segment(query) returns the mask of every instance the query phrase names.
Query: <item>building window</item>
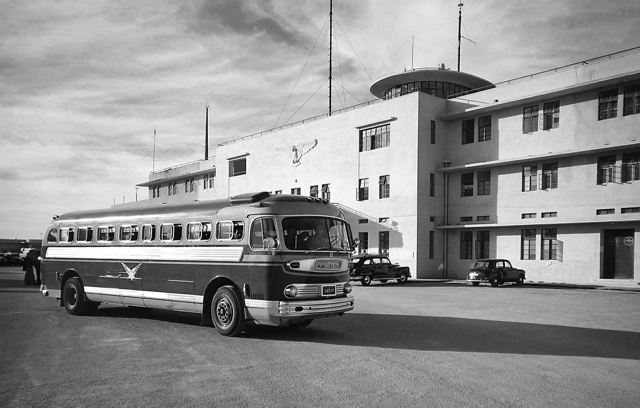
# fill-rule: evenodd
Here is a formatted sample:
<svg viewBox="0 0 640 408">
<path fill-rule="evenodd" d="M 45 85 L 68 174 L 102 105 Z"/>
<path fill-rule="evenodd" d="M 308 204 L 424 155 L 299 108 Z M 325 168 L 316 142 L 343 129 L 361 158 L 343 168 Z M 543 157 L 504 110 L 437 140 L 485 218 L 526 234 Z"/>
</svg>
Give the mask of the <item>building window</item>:
<svg viewBox="0 0 640 408">
<path fill-rule="evenodd" d="M 435 177 L 435 173 L 430 173 L 430 182 L 429 187 L 430 195 L 431 197 L 435 197 L 436 185 Z"/>
<path fill-rule="evenodd" d="M 491 124 L 492 118 L 489 114 L 489 116 L 480 117 L 478 120 L 478 140 L 479 142 L 491 140 Z"/>
<path fill-rule="evenodd" d="M 599 96 L 598 115 L 598 120 L 602 120 L 606 119 L 615 118 L 617 115 L 617 104 L 618 92 L 617 88 L 601 92 L 600 92 Z"/>
<path fill-rule="evenodd" d="M 462 223 L 471 222 L 473 221 L 473 217 L 471 216 L 464 216 L 460 217 L 460 222 Z"/>
<path fill-rule="evenodd" d="M 434 259 L 434 255 L 435 251 L 434 252 L 435 240 L 435 231 L 429 231 L 429 259 Z"/>
<path fill-rule="evenodd" d="M 465 174 L 461 174 L 461 195 L 462 197 L 473 196 L 473 184 L 474 174 L 472 173 L 463 173 Z"/>
<path fill-rule="evenodd" d="M 537 166 L 524 166 L 522 176 L 522 192 L 537 191 Z"/>
<path fill-rule="evenodd" d="M 559 101 L 555 101 L 553 102 L 545 103 L 543 106 L 543 130 L 548 130 L 559 127 Z"/>
<path fill-rule="evenodd" d="M 294 195 L 301 195 L 301 189 L 299 188 L 292 188 L 291 190 L 291 194 Z"/>
<path fill-rule="evenodd" d="M 462 144 L 469 144 L 474 142 L 474 119 L 470 119 L 462 122 Z"/>
<path fill-rule="evenodd" d="M 195 188 L 194 186 L 194 182 L 195 182 L 194 178 L 188 178 L 190 179 L 186 179 L 184 185 L 185 193 L 193 192 Z"/>
<path fill-rule="evenodd" d="M 329 184 L 324 184 L 323 183 L 321 193 L 322 191 L 322 199 L 329 201 L 330 201 L 330 189 Z"/>
<path fill-rule="evenodd" d="M 530 219 L 537 218 L 537 214 L 535 213 L 523 213 L 521 216 L 522 219 Z"/>
<path fill-rule="evenodd" d="M 246 174 L 247 167 L 246 166 L 246 157 L 245 157 L 238 159 L 229 161 L 229 177 L 232 177 Z"/>
<path fill-rule="evenodd" d="M 621 208 L 621 212 L 622 214 L 635 213 L 640 213 L 640 207 L 627 207 L 625 208 Z"/>
<path fill-rule="evenodd" d="M 640 113 L 640 84 L 634 85 L 625 87 L 624 89 L 623 112 L 623 116 L 626 116 Z"/>
<path fill-rule="evenodd" d="M 379 234 L 379 252 L 384 254 L 388 254 L 389 252 L 389 232 L 387 231 L 380 231 Z"/>
<path fill-rule="evenodd" d="M 436 121 L 432 120 L 431 121 L 431 134 L 430 132 L 431 138 L 431 144 L 435 144 L 436 142 Z"/>
<path fill-rule="evenodd" d="M 523 229 L 521 236 L 521 260 L 536 260 L 536 229 Z"/>
<path fill-rule="evenodd" d="M 542 235 L 541 237 L 542 243 L 541 260 L 557 260 L 557 250 L 558 246 L 557 235 L 557 228 L 551 228 L 549 229 L 542 229 Z"/>
<path fill-rule="evenodd" d="M 369 182 L 368 178 L 364 178 L 366 179 L 360 179 L 359 182 L 359 186 L 357 190 L 357 195 L 356 197 L 357 201 L 361 201 L 368 200 L 369 196 Z"/>
<path fill-rule="evenodd" d="M 203 189 L 212 189 L 214 186 L 215 177 L 215 173 L 211 173 L 213 174 L 205 174 L 203 177 Z"/>
<path fill-rule="evenodd" d="M 460 231 L 460 259 L 473 259 L 473 231 Z"/>
<path fill-rule="evenodd" d="M 640 152 L 635 152 L 631 153 L 623 153 L 622 160 L 622 182 L 631 182 L 636 180 L 640 180 Z"/>
<path fill-rule="evenodd" d="M 158 198 L 160 195 L 160 186 L 155 185 L 157 186 L 151 186 L 152 194 L 152 198 Z"/>
<path fill-rule="evenodd" d="M 524 108 L 523 117 L 523 123 L 522 127 L 523 129 L 523 133 L 532 133 L 538 130 L 538 105 L 533 106 Z"/>
<path fill-rule="evenodd" d="M 490 195 L 491 185 L 491 171 L 489 170 L 487 171 L 479 171 L 477 176 L 478 184 L 478 196 L 485 195 Z"/>
<path fill-rule="evenodd" d="M 169 182 L 168 187 L 168 194 L 169 196 L 178 194 L 178 186 L 177 181 L 173 181 L 175 182 Z"/>
<path fill-rule="evenodd" d="M 280 195 L 282 194 L 282 190 L 275 190 L 274 193 L 274 195 Z"/>
<path fill-rule="evenodd" d="M 318 185 L 314 185 L 310 187 L 310 197 L 318 197 Z"/>
<path fill-rule="evenodd" d="M 366 219 L 360 218 L 359 220 L 358 218 L 358 223 L 361 224 L 368 224 L 368 219 Z"/>
<path fill-rule="evenodd" d="M 548 163 L 543 165 L 542 174 L 542 190 L 554 189 L 558 187 L 558 162 L 554 163 Z"/>
<path fill-rule="evenodd" d="M 597 168 L 598 166 L 597 181 L 597 185 L 606 184 L 614 181 L 614 169 L 616 161 L 616 155 L 609 155 L 607 156 L 602 156 L 598 157 L 598 161 Z"/>
<path fill-rule="evenodd" d="M 615 214 L 615 209 L 611 208 L 607 209 L 597 209 L 596 211 L 596 215 L 610 215 Z"/>
<path fill-rule="evenodd" d="M 541 214 L 541 218 L 557 218 L 557 212 L 542 212 Z"/>
<path fill-rule="evenodd" d="M 383 125 L 363 130 L 360 131 L 360 143 L 359 150 L 360 152 L 372 150 L 390 146 L 390 124 Z"/>
<path fill-rule="evenodd" d="M 386 176 L 380 176 L 379 183 L 379 198 L 381 199 L 390 197 L 390 180 L 389 175 L 384 175 Z"/>
<path fill-rule="evenodd" d="M 490 221 L 490 217 L 489 215 L 485 215 L 483 216 L 477 216 L 476 219 L 478 221 Z"/>
<path fill-rule="evenodd" d="M 368 233 L 366 232 L 359 232 L 358 253 L 365 254 L 368 252 L 368 246 L 369 248 L 368 241 Z"/>
<path fill-rule="evenodd" d="M 477 231 L 476 234 L 477 237 L 476 242 L 476 258 L 481 259 L 490 257 L 490 231 Z"/>
</svg>

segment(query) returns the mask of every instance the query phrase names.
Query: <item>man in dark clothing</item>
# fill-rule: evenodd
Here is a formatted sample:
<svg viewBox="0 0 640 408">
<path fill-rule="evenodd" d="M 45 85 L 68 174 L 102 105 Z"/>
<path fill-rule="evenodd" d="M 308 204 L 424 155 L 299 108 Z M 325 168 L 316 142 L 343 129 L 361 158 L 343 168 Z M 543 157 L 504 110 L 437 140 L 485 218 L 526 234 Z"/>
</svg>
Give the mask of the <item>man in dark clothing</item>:
<svg viewBox="0 0 640 408">
<path fill-rule="evenodd" d="M 33 259 L 31 255 L 32 251 L 28 251 L 30 252 L 24 257 L 23 262 L 23 271 L 25 271 L 24 284 L 27 285 L 31 285 L 35 284 L 35 282 L 33 274 Z"/>
<path fill-rule="evenodd" d="M 40 251 L 36 250 L 33 255 L 34 257 L 33 261 L 33 265 L 35 269 L 35 273 L 36 279 L 35 284 L 37 285 L 41 285 L 41 263 L 39 257 L 40 259 Z"/>
</svg>

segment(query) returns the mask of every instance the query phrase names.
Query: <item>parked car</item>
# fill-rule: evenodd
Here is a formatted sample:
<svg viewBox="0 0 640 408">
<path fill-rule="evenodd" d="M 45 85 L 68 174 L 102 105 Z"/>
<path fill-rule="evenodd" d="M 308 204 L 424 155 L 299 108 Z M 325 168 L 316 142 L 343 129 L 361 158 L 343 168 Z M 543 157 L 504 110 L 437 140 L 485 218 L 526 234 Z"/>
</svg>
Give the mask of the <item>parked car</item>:
<svg viewBox="0 0 640 408">
<path fill-rule="evenodd" d="M 352 261 L 353 267 L 350 272 L 351 280 L 359 280 L 362 285 L 368 286 L 374 280 L 384 283 L 395 278 L 398 283 L 404 283 L 411 277 L 410 268 L 405 266 L 401 266 L 392 263 L 386 255 L 361 254 L 354 257 Z"/>
<path fill-rule="evenodd" d="M 3 254 L 2 253 L 0 261 L 0 265 L 5 266 L 17 266 L 21 265 L 21 261 L 19 257 L 19 254 L 15 253 L 7 252 Z"/>
<path fill-rule="evenodd" d="M 515 268 L 511 265 L 510 261 L 505 259 L 481 259 L 476 261 L 474 265 L 470 270 L 468 274 L 467 281 L 471 282 L 474 286 L 478 286 L 481 282 L 489 282 L 493 288 L 506 282 L 513 282 L 517 285 L 523 285 L 525 278 L 525 271 L 521 269 Z"/>
</svg>

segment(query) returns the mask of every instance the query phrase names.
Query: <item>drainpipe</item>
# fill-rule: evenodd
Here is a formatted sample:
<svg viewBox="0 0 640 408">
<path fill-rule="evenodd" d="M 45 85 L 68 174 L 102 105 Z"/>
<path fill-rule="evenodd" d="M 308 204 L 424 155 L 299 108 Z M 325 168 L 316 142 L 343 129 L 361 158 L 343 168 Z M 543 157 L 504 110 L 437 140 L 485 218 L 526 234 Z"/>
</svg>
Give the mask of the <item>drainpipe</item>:
<svg viewBox="0 0 640 408">
<path fill-rule="evenodd" d="M 444 175 L 444 226 L 448 226 L 449 224 L 448 210 L 449 210 L 448 196 L 448 192 L 449 174 L 445 170 Z M 443 278 L 447 278 L 448 272 L 448 229 L 444 229 L 443 232 Z M 444 168 L 448 168 L 452 161 L 446 158 L 443 161 Z"/>
</svg>

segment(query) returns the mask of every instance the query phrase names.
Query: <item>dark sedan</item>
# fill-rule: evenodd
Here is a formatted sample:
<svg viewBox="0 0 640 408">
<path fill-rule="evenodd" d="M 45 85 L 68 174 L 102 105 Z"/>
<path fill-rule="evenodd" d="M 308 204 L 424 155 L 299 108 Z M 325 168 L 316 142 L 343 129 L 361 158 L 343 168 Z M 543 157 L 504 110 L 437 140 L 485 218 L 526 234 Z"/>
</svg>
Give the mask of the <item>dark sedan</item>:
<svg viewBox="0 0 640 408">
<path fill-rule="evenodd" d="M 525 271 L 521 269 L 515 268 L 511 265 L 510 261 L 505 259 L 481 259 L 476 261 L 474 265 L 468 273 L 467 281 L 471 282 L 474 286 L 478 286 L 481 282 L 489 282 L 493 288 L 506 282 L 513 282 L 519 285 L 523 285 L 525 278 Z"/>
<path fill-rule="evenodd" d="M 361 284 L 366 286 L 370 285 L 371 281 L 376 280 L 385 283 L 389 280 L 396 279 L 398 283 L 404 283 L 411 277 L 410 268 L 405 266 L 401 266 L 397 264 L 392 264 L 388 257 L 384 255 L 363 254 L 353 257 L 353 267 L 351 271 L 351 280 L 360 280 Z"/>
</svg>

